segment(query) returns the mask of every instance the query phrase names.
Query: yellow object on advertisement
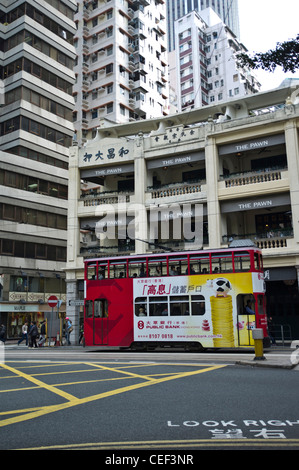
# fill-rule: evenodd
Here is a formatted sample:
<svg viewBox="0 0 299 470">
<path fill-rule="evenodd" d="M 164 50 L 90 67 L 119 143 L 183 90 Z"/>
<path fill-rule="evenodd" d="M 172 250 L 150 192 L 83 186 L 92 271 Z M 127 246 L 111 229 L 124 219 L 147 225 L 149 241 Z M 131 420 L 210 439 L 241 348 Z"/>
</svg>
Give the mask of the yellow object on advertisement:
<svg viewBox="0 0 299 470">
<path fill-rule="evenodd" d="M 232 296 L 219 296 L 217 297 L 210 297 L 211 305 L 211 317 L 212 321 L 214 338 L 213 341 L 215 347 L 234 347 L 234 332 L 233 317 L 233 313 Z"/>
</svg>

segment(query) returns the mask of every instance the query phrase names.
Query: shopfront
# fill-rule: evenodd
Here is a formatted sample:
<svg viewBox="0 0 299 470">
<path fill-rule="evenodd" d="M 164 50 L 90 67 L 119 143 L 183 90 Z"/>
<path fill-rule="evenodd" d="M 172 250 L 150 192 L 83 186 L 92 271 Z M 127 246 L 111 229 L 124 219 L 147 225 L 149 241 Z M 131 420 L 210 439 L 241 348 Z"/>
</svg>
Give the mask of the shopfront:
<svg viewBox="0 0 299 470">
<path fill-rule="evenodd" d="M 61 332 L 61 320 L 63 320 L 65 314 L 55 309 L 52 310 L 47 304 L 41 305 L 35 304 L 9 303 L 11 304 L 0 303 L 0 316 L 1 322 L 6 326 L 6 340 L 16 340 L 20 338 L 22 334 L 22 327 L 25 322 L 31 323 L 29 322 L 35 321 L 39 330 L 42 321 L 46 321 L 48 334 L 54 337 Z M 60 309 L 65 311 L 65 308 Z"/>
<path fill-rule="evenodd" d="M 221 203 L 221 211 L 223 219 L 223 226 L 226 233 L 223 233 L 222 238 L 223 242 L 228 242 L 234 239 L 240 239 L 249 238 L 256 242 L 265 239 L 272 240 L 277 238 L 284 241 L 293 236 L 293 232 L 291 206 L 291 202 L 289 193 L 282 193 L 267 196 L 263 196 L 252 198 L 243 198 L 226 201 Z"/>
<path fill-rule="evenodd" d="M 272 324 L 274 325 L 277 336 L 281 336 L 282 331 L 287 340 L 289 335 L 293 339 L 299 339 L 299 302 L 298 279 L 297 269 L 293 266 L 288 267 L 277 267 L 265 269 L 264 275 L 266 283 L 267 315 L 272 318 Z"/>
<path fill-rule="evenodd" d="M 26 322 L 36 321 L 38 324 L 45 319 L 44 316 L 44 312 L 39 312 L 39 305 L 12 304 L 8 304 L 3 303 L 0 304 L 1 320 L 6 328 L 6 335 L 7 339 L 16 339 L 21 337 L 23 324 Z"/>
</svg>

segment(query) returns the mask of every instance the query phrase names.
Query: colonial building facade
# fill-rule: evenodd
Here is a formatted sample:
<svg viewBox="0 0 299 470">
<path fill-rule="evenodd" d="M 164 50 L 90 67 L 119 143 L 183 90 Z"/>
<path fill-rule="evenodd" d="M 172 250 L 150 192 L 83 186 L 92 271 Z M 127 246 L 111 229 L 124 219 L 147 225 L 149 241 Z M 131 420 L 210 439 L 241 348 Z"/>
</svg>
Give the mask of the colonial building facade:
<svg viewBox="0 0 299 470">
<path fill-rule="evenodd" d="M 83 147 L 73 146 L 70 151 L 70 174 L 68 224 L 67 286 L 68 312 L 77 330 L 84 309 L 78 305 L 83 298 L 83 259 L 127 253 L 137 254 L 170 249 L 181 251 L 201 246 L 205 249 L 225 247 L 247 240 L 261 248 L 263 252 L 267 295 L 267 309 L 276 324 L 288 326 L 294 338 L 299 334 L 299 307 L 298 282 L 299 260 L 299 155 L 298 138 L 299 116 L 299 88 L 283 87 L 272 91 L 231 100 L 216 106 L 208 106 L 185 113 L 140 122 L 99 128 L 97 136 Z M 197 235 L 196 228 L 197 214 L 200 214 L 201 228 Z M 187 218 L 190 231 L 184 231 Z"/>
</svg>

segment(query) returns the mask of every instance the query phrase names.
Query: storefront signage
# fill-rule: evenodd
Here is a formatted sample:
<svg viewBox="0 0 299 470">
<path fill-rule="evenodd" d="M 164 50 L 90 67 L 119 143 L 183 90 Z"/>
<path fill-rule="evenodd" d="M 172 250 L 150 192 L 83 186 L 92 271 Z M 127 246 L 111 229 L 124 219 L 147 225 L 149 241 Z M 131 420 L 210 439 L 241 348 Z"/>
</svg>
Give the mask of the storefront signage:
<svg viewBox="0 0 299 470">
<path fill-rule="evenodd" d="M 134 152 L 134 142 L 126 139 L 104 139 L 103 141 L 95 143 L 82 148 L 79 152 L 79 167 L 95 166 L 104 164 L 119 163 L 123 162 L 127 160 L 132 160 Z"/>
<path fill-rule="evenodd" d="M 267 209 L 272 207 L 276 207 L 290 204 L 290 198 L 289 194 L 282 194 L 278 195 L 274 195 L 270 198 L 256 199 L 245 199 L 241 201 L 237 201 L 223 202 L 221 205 L 221 212 L 225 213 L 250 210 Z"/>
<path fill-rule="evenodd" d="M 86 179 L 94 177 L 102 177 L 111 175 L 115 175 L 129 173 L 134 172 L 134 164 L 132 163 L 133 164 L 119 165 L 113 166 L 94 169 L 86 170 L 82 170 L 81 173 L 81 179 Z"/>
<path fill-rule="evenodd" d="M 191 163 L 197 161 L 201 161 L 205 159 L 205 155 L 204 151 L 199 151 L 201 152 L 197 152 L 190 154 L 186 155 L 174 156 L 170 156 L 166 158 L 162 158 L 150 160 L 147 161 L 147 167 L 148 169 L 168 167 L 185 164 Z"/>
<path fill-rule="evenodd" d="M 243 141 L 236 143 L 229 144 L 220 146 L 218 151 L 219 155 L 232 154 L 237 154 L 241 152 L 244 152 L 263 148 L 280 144 L 285 142 L 285 138 L 283 134 L 279 134 L 279 135 L 263 137 L 256 139 L 248 141 Z"/>
<path fill-rule="evenodd" d="M 37 305 L 16 304 L 15 304 L 0 304 L 0 312 L 35 312 L 39 311 L 39 306 Z"/>
</svg>

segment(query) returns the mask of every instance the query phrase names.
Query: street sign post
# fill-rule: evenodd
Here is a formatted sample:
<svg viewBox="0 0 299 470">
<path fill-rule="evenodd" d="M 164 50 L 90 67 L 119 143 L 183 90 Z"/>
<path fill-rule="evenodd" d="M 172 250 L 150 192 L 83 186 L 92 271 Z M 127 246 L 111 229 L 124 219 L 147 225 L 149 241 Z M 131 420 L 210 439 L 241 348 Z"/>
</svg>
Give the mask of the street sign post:
<svg viewBox="0 0 299 470">
<path fill-rule="evenodd" d="M 80 306 L 84 306 L 84 300 L 69 300 L 69 306 L 72 307 Z"/>
<path fill-rule="evenodd" d="M 51 344 L 52 326 L 52 325 L 54 313 L 54 307 L 56 307 L 58 303 L 58 299 L 56 296 L 52 295 L 48 298 L 48 304 L 52 309 L 50 332 L 49 333 L 51 334 L 48 334 L 49 340 L 49 347 Z"/>
<path fill-rule="evenodd" d="M 56 296 L 52 295 L 48 298 L 48 305 L 53 308 L 57 305 L 58 301 L 58 298 Z"/>
</svg>

